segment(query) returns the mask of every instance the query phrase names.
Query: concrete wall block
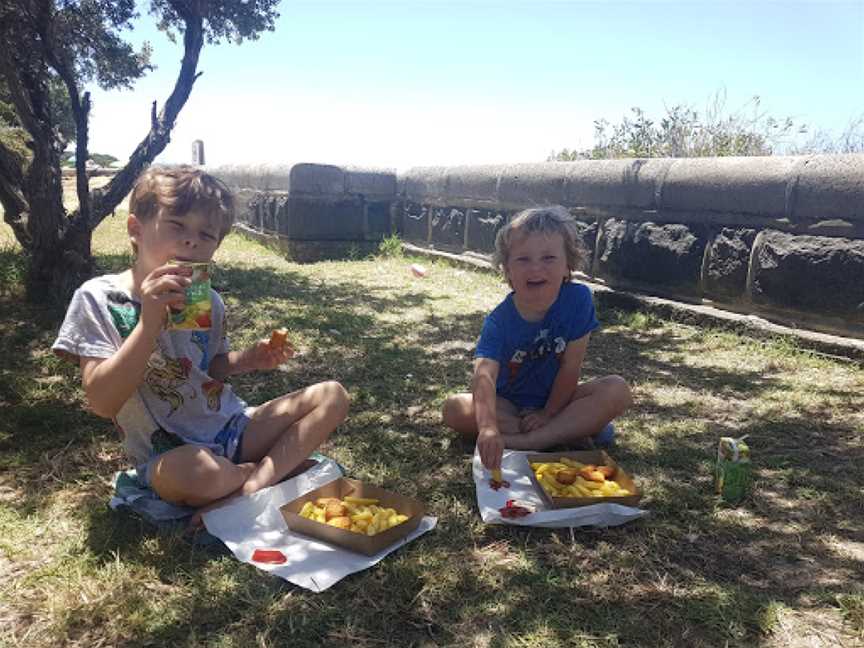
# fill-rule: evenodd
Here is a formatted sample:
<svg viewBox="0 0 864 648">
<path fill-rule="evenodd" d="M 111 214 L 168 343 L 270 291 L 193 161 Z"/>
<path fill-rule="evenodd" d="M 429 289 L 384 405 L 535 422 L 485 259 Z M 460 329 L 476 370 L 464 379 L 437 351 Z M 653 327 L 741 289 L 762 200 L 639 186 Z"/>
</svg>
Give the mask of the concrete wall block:
<svg viewBox="0 0 864 648">
<path fill-rule="evenodd" d="M 219 178 L 234 190 L 241 189 L 248 189 L 262 191 L 287 191 L 291 188 L 289 178 L 292 166 L 287 164 L 259 164 L 257 165 L 225 165 L 217 167 L 207 167 L 206 171 Z"/>
<path fill-rule="evenodd" d="M 387 200 L 380 201 L 369 201 L 365 203 L 366 217 L 366 239 L 379 240 L 392 234 L 391 224 L 390 207 L 391 203 Z"/>
<path fill-rule="evenodd" d="M 642 209 L 652 209 L 656 207 L 655 194 L 673 160 L 663 159 L 650 160 L 642 159 L 623 159 L 619 160 L 588 160 L 572 162 L 563 164 L 566 176 L 564 205 L 569 206 L 624 206 Z"/>
<path fill-rule="evenodd" d="M 466 249 L 474 251 L 488 253 L 494 252 L 494 244 L 497 233 L 508 221 L 508 214 L 502 210 L 485 210 L 471 209 L 466 212 L 467 225 L 467 236 Z"/>
<path fill-rule="evenodd" d="M 473 166 L 460 166 L 448 168 L 446 176 L 445 198 L 458 200 L 465 199 L 493 203 L 498 200 L 498 185 L 499 177 L 505 168 L 501 165 L 475 165 Z"/>
<path fill-rule="evenodd" d="M 753 228 L 722 228 L 710 241 L 706 250 L 702 276 L 704 292 L 709 296 L 724 300 L 738 301 L 745 298 L 747 289 L 747 277 L 751 249 L 757 233 Z"/>
<path fill-rule="evenodd" d="M 449 250 L 460 251 L 464 250 L 464 243 L 466 219 L 466 212 L 455 208 L 443 207 L 432 207 L 430 211 L 431 223 L 431 242 L 436 248 Z"/>
<path fill-rule="evenodd" d="M 864 225 L 864 154 L 850 154 L 848 155 L 814 156 L 801 165 L 791 192 L 792 219 L 797 222 L 804 221 L 817 221 L 837 219 Z"/>
<path fill-rule="evenodd" d="M 288 199 L 287 211 L 288 219 L 287 231 L 292 240 L 302 241 L 321 240 L 339 240 L 343 241 L 364 240 L 364 216 L 363 201 L 358 198 L 346 197 L 345 198 L 298 196 L 291 194 Z"/>
<path fill-rule="evenodd" d="M 631 223 L 610 218 L 603 223 L 602 246 L 598 251 L 595 267 L 596 273 L 613 281 L 619 279 L 647 286 L 656 286 L 677 291 L 683 294 L 695 294 L 699 292 L 702 262 L 707 235 L 684 225 L 662 225 L 649 222 Z"/>
<path fill-rule="evenodd" d="M 761 233 L 755 242 L 750 272 L 750 288 L 753 301 L 781 308 L 849 318 L 860 323 L 864 315 L 864 241 L 814 236 L 798 236 L 774 230 L 766 230 Z"/>
<path fill-rule="evenodd" d="M 396 177 L 400 196 L 412 202 L 428 202 L 438 199 L 443 200 L 447 193 L 447 177 L 448 167 L 415 167 Z"/>
<path fill-rule="evenodd" d="M 699 158 L 677 160 L 670 167 L 662 186 L 661 209 L 671 211 L 679 210 L 754 214 L 774 218 L 783 218 L 786 212 L 786 187 L 794 168 L 801 158 L 789 156 L 751 157 Z"/>
<path fill-rule="evenodd" d="M 378 197 L 394 197 L 396 192 L 396 175 L 394 171 L 387 169 L 369 169 L 354 167 L 350 167 L 345 170 L 346 191 L 351 194 L 361 194 L 367 197 L 371 196 Z"/>
<path fill-rule="evenodd" d="M 290 172 L 290 191 L 299 193 L 338 196 L 344 195 L 346 189 L 346 175 L 343 169 L 337 166 L 318 164 L 303 163 L 292 165 Z"/>
<path fill-rule="evenodd" d="M 556 204 L 564 204 L 567 198 L 565 188 L 565 173 L 568 163 L 553 162 L 551 163 L 517 164 L 508 166 L 501 170 L 498 191 L 498 200 L 505 204 L 518 206 L 523 208 Z"/>
<path fill-rule="evenodd" d="M 399 223 L 399 227 L 402 238 L 408 241 L 421 244 L 428 244 L 429 240 L 429 208 L 419 203 L 407 201 L 403 201 L 401 205 Z"/>
</svg>

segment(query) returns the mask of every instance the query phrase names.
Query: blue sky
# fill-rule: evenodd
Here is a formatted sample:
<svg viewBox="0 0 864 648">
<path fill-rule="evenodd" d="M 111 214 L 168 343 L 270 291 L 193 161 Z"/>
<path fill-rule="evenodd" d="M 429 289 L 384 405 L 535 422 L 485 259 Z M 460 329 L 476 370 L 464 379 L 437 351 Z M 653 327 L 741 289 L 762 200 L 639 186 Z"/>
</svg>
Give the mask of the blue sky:
<svg viewBox="0 0 864 648">
<path fill-rule="evenodd" d="M 203 73 L 179 119 L 169 146 L 159 159 L 166 162 L 189 161 L 192 140 L 204 140 L 208 164 L 317 162 L 399 168 L 418 166 L 542 161 L 553 149 L 590 147 L 596 118 L 617 122 L 635 105 L 660 118 L 666 105 L 687 104 L 702 113 L 717 91 L 725 92 L 727 112 L 752 111 L 751 98 L 758 94 L 764 112 L 839 134 L 850 121 L 864 113 L 864 1 L 784 1 L 594 2 L 530 0 L 416 1 L 284 1 L 275 31 L 240 45 L 204 46 L 199 67 Z M 95 89 L 90 149 L 125 159 L 147 131 L 150 102 L 162 102 L 173 85 L 183 48 L 167 41 L 144 12 L 130 40 L 152 42 L 157 70 L 138 82 L 133 91 L 104 93 Z"/>
</svg>

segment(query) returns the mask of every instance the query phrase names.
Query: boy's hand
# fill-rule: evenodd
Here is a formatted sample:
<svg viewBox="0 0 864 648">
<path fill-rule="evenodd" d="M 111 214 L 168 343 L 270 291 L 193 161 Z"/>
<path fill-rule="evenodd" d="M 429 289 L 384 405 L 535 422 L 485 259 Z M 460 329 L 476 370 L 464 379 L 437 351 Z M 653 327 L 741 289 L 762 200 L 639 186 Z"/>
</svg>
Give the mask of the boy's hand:
<svg viewBox="0 0 864 648">
<path fill-rule="evenodd" d="M 269 339 L 259 340 L 259 341 L 244 352 L 244 365 L 251 370 L 272 370 L 284 363 L 295 355 L 295 349 L 287 342 L 281 346 L 275 346 L 271 345 Z"/>
<path fill-rule="evenodd" d="M 478 451 L 482 462 L 485 468 L 490 471 L 500 469 L 504 446 L 501 436 L 497 429 L 487 428 L 482 430 L 478 433 L 477 444 Z"/>
<path fill-rule="evenodd" d="M 192 268 L 173 264 L 167 264 L 157 268 L 145 277 L 140 286 L 141 312 L 141 324 L 144 330 L 155 338 L 162 330 L 165 325 L 168 307 L 181 308 L 185 306 L 186 296 L 185 289 L 191 284 Z"/>
<path fill-rule="evenodd" d="M 520 421 L 520 431 L 523 433 L 528 433 L 541 428 L 548 424 L 552 417 L 546 414 L 544 410 L 535 410 L 524 416 Z"/>
</svg>

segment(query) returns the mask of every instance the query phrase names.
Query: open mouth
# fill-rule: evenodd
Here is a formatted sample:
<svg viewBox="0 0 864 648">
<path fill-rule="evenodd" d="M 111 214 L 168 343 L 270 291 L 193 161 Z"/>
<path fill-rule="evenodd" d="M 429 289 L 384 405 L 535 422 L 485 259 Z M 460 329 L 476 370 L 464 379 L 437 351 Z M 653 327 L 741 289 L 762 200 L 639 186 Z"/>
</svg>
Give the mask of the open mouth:
<svg viewBox="0 0 864 648">
<path fill-rule="evenodd" d="M 548 283 L 545 279 L 543 280 L 530 280 L 526 281 L 527 287 L 532 288 L 536 288 L 541 287 Z"/>
</svg>

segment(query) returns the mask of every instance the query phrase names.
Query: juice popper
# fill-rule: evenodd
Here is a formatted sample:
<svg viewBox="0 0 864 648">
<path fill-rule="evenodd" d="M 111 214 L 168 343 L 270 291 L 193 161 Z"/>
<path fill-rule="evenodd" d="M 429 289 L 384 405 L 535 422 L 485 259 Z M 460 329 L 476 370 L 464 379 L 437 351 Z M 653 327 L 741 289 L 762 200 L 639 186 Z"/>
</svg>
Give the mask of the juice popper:
<svg viewBox="0 0 864 648">
<path fill-rule="evenodd" d="M 717 493 L 726 501 L 732 503 L 737 503 L 748 493 L 752 478 L 749 447 L 744 441 L 746 436 L 738 439 L 731 437 L 722 437 L 719 442 L 715 475 L 715 484 Z"/>
<path fill-rule="evenodd" d="M 205 330 L 211 328 L 211 315 L 212 307 L 211 294 L 210 263 L 206 262 L 201 263 L 180 261 L 171 262 L 192 269 L 191 282 L 186 289 L 186 303 L 184 308 L 179 310 L 169 308 L 169 314 L 167 328 L 175 330 Z"/>
</svg>

